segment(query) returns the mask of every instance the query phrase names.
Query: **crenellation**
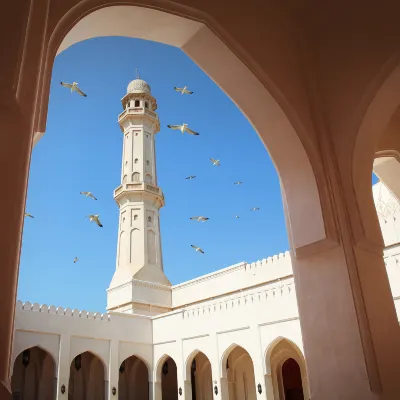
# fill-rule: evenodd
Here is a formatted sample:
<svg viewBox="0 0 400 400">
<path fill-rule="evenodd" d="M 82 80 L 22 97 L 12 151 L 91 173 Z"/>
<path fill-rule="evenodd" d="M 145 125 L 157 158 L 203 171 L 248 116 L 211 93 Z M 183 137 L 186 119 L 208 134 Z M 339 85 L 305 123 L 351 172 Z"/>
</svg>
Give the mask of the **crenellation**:
<svg viewBox="0 0 400 400">
<path fill-rule="evenodd" d="M 53 305 L 49 306 L 45 304 L 40 305 L 39 303 L 32 303 L 28 301 L 24 302 L 18 300 L 16 303 L 16 311 L 27 311 L 58 315 L 63 316 L 80 318 L 87 319 L 111 321 L 110 313 L 106 313 L 102 314 L 98 312 L 88 312 L 84 310 L 80 310 L 76 309 L 72 310 L 71 308 L 64 308 L 60 306 L 57 307 Z"/>
</svg>

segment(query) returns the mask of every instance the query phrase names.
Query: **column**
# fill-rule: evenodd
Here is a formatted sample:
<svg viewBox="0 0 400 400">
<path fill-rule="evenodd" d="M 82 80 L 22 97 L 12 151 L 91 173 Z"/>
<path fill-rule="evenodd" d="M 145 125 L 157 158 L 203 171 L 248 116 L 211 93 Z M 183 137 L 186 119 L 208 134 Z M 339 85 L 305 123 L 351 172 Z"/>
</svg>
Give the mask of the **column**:
<svg viewBox="0 0 400 400">
<path fill-rule="evenodd" d="M 162 386 L 161 382 L 157 382 L 155 376 L 153 382 L 149 382 L 149 386 L 150 385 L 152 389 L 150 392 L 150 394 L 154 397 L 150 397 L 151 400 L 162 400 Z"/>
<path fill-rule="evenodd" d="M 118 340 L 110 340 L 110 352 L 109 361 L 108 376 L 108 380 L 106 383 L 106 399 L 118 399 L 119 393 L 118 380 L 119 382 L 119 345 Z M 116 397 L 112 393 L 112 389 L 114 386 L 117 390 Z"/>
<path fill-rule="evenodd" d="M 267 400 L 268 389 L 267 383 L 265 379 L 264 368 L 265 363 L 263 350 L 262 349 L 260 331 L 260 326 L 256 325 L 251 328 L 250 333 L 252 337 L 253 349 L 254 349 L 253 364 L 257 397 L 257 399 L 262 400 L 260 399 Z M 259 393 L 258 388 L 259 383 L 261 386 L 261 394 Z M 268 399 L 269 400 L 273 400 L 273 396 L 272 398 Z"/>
<path fill-rule="evenodd" d="M 56 400 L 64 400 L 68 398 L 68 390 L 70 370 L 71 363 L 70 362 L 70 335 L 66 334 L 60 334 L 60 342 L 58 364 L 58 374 L 56 394 Z M 65 388 L 65 392 L 63 395 L 61 392 L 61 388 L 64 384 Z"/>
<path fill-rule="evenodd" d="M 0 203 L 0 218 L 2 222 L 0 229 L 1 244 L 0 255 L 1 274 L 0 291 L 0 302 L 2 306 L 2 321 L 0 325 L 0 399 L 11 399 L 11 393 L 9 371 L 11 359 L 15 305 L 21 238 L 24 214 L 28 172 L 32 142 L 32 129 L 37 96 L 37 87 L 40 73 L 39 69 L 42 61 L 44 34 L 46 28 L 47 8 L 48 1 L 2 3 L 0 7 L 1 22 L 0 27 L 0 36 L 6 40 L 0 41 L 0 52 L 3 56 L 2 71 L 0 78 L 0 130 L 4 141 L 0 148 L 0 184 L 4 191 Z"/>
<path fill-rule="evenodd" d="M 223 356 L 219 354 L 218 339 L 216 332 L 212 332 L 210 335 L 211 344 L 212 352 L 211 350 L 210 360 L 212 372 L 213 392 L 213 400 L 228 400 L 229 398 L 228 381 L 226 377 L 221 376 L 220 367 L 220 358 Z M 215 393 L 215 386 L 217 386 L 218 392 L 217 396 Z"/>
</svg>

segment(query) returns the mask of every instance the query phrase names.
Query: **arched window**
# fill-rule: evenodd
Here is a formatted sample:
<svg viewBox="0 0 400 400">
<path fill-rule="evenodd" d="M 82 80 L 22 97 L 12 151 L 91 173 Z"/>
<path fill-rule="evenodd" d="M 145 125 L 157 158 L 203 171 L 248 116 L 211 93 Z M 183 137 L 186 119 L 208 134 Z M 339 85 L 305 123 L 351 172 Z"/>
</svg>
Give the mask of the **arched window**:
<svg viewBox="0 0 400 400">
<path fill-rule="evenodd" d="M 146 174 L 145 177 L 145 181 L 147 182 L 151 182 L 152 180 L 152 175 L 150 174 Z"/>
<path fill-rule="evenodd" d="M 138 163 L 138 159 L 137 157 L 134 161 L 135 164 Z"/>
<path fill-rule="evenodd" d="M 150 222 L 151 224 L 152 220 L 151 216 L 148 216 L 148 222 Z"/>
<path fill-rule="evenodd" d="M 138 182 L 140 181 L 140 174 L 137 172 L 136 172 L 132 174 L 132 181 L 137 183 Z"/>
<path fill-rule="evenodd" d="M 135 107 L 140 107 L 140 101 L 139 100 L 135 100 Z"/>
<path fill-rule="evenodd" d="M 147 167 L 148 166 L 150 165 L 150 161 L 148 159 L 146 162 Z"/>
<path fill-rule="evenodd" d="M 136 214 L 135 213 L 134 218 L 135 221 L 138 220 L 138 215 Z"/>
<path fill-rule="evenodd" d="M 145 108 L 148 109 L 149 107 L 149 105 L 147 101 L 145 103 Z"/>
</svg>

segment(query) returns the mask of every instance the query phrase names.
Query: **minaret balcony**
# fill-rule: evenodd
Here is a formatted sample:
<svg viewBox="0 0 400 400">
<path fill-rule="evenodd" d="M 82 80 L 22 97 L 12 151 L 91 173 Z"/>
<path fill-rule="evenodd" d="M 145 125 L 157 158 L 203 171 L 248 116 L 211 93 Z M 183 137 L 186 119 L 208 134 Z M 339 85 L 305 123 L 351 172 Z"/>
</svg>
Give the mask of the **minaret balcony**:
<svg viewBox="0 0 400 400">
<path fill-rule="evenodd" d="M 134 182 L 130 183 L 124 183 L 114 190 L 114 199 L 117 201 L 123 197 L 132 195 L 135 196 L 135 194 L 142 195 L 146 197 L 152 197 L 156 198 L 160 201 L 163 206 L 164 204 L 164 195 L 161 188 L 150 183 L 144 182 Z"/>
<path fill-rule="evenodd" d="M 132 108 L 130 107 L 126 109 L 118 116 L 118 120 L 121 124 L 122 123 L 124 119 L 130 116 L 143 115 L 149 116 L 150 117 L 158 121 L 158 117 L 156 113 L 149 109 L 142 107 L 134 107 Z"/>
</svg>

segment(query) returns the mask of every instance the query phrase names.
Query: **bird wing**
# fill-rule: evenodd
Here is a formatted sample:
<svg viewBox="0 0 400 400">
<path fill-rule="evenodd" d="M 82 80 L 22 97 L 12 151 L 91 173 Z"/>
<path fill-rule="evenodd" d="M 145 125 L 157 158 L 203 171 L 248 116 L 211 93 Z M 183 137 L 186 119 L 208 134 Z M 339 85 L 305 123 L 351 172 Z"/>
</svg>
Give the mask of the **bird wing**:
<svg viewBox="0 0 400 400">
<path fill-rule="evenodd" d="M 80 194 L 85 195 L 85 196 L 89 194 L 89 192 L 80 192 Z"/>
<path fill-rule="evenodd" d="M 193 94 L 193 91 L 188 91 L 187 89 L 186 93 L 189 94 Z"/>
<path fill-rule="evenodd" d="M 214 164 L 215 163 L 218 161 L 212 158 L 210 158 L 210 162 L 211 160 Z"/>
<path fill-rule="evenodd" d="M 75 89 L 81 96 L 86 97 L 88 96 L 81 90 L 81 89 L 76 86 L 75 85 Z"/>
<path fill-rule="evenodd" d="M 197 246 L 193 245 L 191 245 L 191 247 L 197 250 L 199 248 Z"/>
<path fill-rule="evenodd" d="M 197 219 L 202 218 L 198 216 L 194 216 L 189 219 L 194 220 L 199 220 Z"/>
<path fill-rule="evenodd" d="M 103 226 L 100 221 L 98 216 L 93 216 L 93 219 L 99 227 L 103 227 Z"/>
<path fill-rule="evenodd" d="M 181 125 L 167 125 L 168 128 L 175 130 L 179 130 L 181 129 Z"/>
<path fill-rule="evenodd" d="M 202 253 L 203 255 L 204 253 L 204 251 L 200 248 L 198 248 L 198 251 Z"/>
<path fill-rule="evenodd" d="M 64 87 L 68 88 L 72 88 L 73 85 L 65 82 L 60 82 L 60 84 Z"/>
<path fill-rule="evenodd" d="M 174 90 L 178 92 L 182 92 L 183 90 L 183 88 L 174 87 Z"/>
<path fill-rule="evenodd" d="M 93 194 L 89 192 L 88 195 L 90 197 L 95 200 L 97 200 L 97 199 Z"/>
<path fill-rule="evenodd" d="M 29 213 L 25 213 L 26 218 L 27 217 L 34 218 L 33 215 L 32 215 Z"/>
<path fill-rule="evenodd" d="M 185 128 L 186 132 L 187 132 L 193 135 L 198 135 L 200 134 L 196 132 L 187 127 Z"/>
</svg>

